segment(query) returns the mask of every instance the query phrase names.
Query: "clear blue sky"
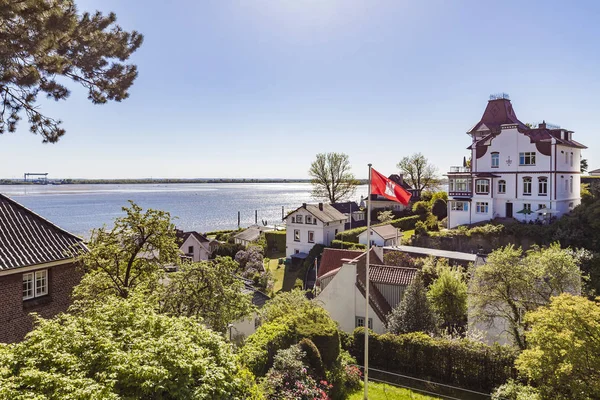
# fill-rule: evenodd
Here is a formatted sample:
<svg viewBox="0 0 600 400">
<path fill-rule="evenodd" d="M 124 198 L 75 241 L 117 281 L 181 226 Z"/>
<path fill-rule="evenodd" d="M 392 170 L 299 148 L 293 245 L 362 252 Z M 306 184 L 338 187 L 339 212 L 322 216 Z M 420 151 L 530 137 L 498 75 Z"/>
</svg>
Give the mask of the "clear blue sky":
<svg viewBox="0 0 600 400">
<path fill-rule="evenodd" d="M 518 117 L 525 123 L 544 120 L 575 131 L 574 138 L 590 147 L 584 153 L 592 169 L 600 168 L 598 124 L 600 105 L 600 2 L 530 1 L 472 1 L 238 0 L 164 1 L 76 0 L 80 10 L 115 11 L 123 28 L 143 32 L 146 41 L 133 58 L 140 71 L 128 101 L 100 106 L 91 105 L 82 89 L 75 89 L 68 101 L 42 104 L 46 114 L 63 119 L 67 134 L 55 145 L 44 145 L 22 122 L 17 133 L 0 135 L 0 177 L 20 177 L 24 171 L 47 171 L 51 177 L 117 178 L 122 177 L 276 177 L 305 178 L 310 163 L 317 152 L 347 152 L 357 177 L 366 177 L 368 161 L 385 174 L 396 172 L 396 164 L 403 156 L 422 151 L 444 174 L 450 165 L 460 165 L 470 140 L 465 133 L 480 118 L 490 93 L 509 92 Z"/>
</svg>

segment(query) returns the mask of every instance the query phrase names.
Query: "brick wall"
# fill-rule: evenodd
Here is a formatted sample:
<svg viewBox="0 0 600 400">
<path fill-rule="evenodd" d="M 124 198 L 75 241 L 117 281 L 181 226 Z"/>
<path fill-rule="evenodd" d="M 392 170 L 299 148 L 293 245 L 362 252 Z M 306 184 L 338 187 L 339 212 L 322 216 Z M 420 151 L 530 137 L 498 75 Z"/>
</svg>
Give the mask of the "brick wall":
<svg viewBox="0 0 600 400">
<path fill-rule="evenodd" d="M 70 263 L 48 268 L 49 290 L 47 296 L 23 301 L 22 296 L 22 273 L 17 269 L 13 275 L 0 276 L 0 342 L 10 343 L 20 341 L 32 328 L 32 318 L 28 315 L 34 312 L 47 319 L 66 310 L 71 303 L 71 295 L 73 287 L 79 283 L 82 274 L 74 264 Z"/>
</svg>

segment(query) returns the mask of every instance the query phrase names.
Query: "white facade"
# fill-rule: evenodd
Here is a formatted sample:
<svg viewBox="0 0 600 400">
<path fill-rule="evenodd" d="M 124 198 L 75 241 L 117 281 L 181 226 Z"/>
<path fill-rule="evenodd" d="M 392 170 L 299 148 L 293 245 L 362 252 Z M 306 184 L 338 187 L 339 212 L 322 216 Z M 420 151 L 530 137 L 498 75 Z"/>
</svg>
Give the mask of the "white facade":
<svg viewBox="0 0 600 400">
<path fill-rule="evenodd" d="M 345 263 L 319 294 L 316 298 L 329 313 L 334 321 L 338 322 L 341 329 L 348 333 L 352 333 L 359 324 L 360 318 L 364 322 L 366 301 L 364 296 L 356 286 L 357 272 L 355 263 Z M 379 334 L 385 333 L 386 329 L 383 321 L 381 321 L 371 306 L 369 306 L 369 319 L 371 323 L 373 331 Z"/>
<path fill-rule="evenodd" d="M 191 257 L 194 262 L 209 260 L 211 252 L 210 249 L 209 242 L 201 242 L 191 233 L 180 247 L 180 250 L 186 255 Z"/>
<path fill-rule="evenodd" d="M 241 320 L 235 322 L 231 324 L 229 333 L 230 337 L 229 338 L 232 342 L 237 343 L 241 343 L 248 337 L 253 334 L 260 325 L 260 318 L 257 312 L 254 312 L 253 314 Z"/>
<path fill-rule="evenodd" d="M 398 242 L 401 237 L 401 233 L 397 233 L 396 236 L 384 238 L 378 233 L 375 230 L 371 229 L 371 246 L 375 245 L 379 247 L 390 246 L 397 246 Z M 360 234 L 359 233 L 358 239 L 361 244 L 367 245 L 367 232 L 366 230 Z"/>
<path fill-rule="evenodd" d="M 514 218 L 521 221 L 540 219 L 549 216 L 559 217 L 570 211 L 580 203 L 580 171 L 581 149 L 585 147 L 572 140 L 572 131 L 556 128 L 552 129 L 546 128 L 546 124 L 540 124 L 540 128 L 530 129 L 519 123 L 500 124 L 494 134 L 484 122 L 490 107 L 489 103 L 478 130 L 469 132 L 472 138 L 471 155 L 471 167 L 454 167 L 448 174 L 449 182 L 448 227 L 452 228 L 460 225 L 471 224 L 498 218 Z M 516 120 L 509 101 L 504 99 L 501 107 L 506 106 Z M 542 207 L 551 211 L 545 215 L 536 211 Z M 531 214 L 517 213 L 525 209 L 532 210 Z"/>
<path fill-rule="evenodd" d="M 344 231 L 345 227 L 346 218 L 343 214 L 339 213 L 341 219 L 328 222 L 324 222 L 314 216 L 310 211 L 303 207 L 286 216 L 286 256 L 289 257 L 294 254 L 301 253 L 309 253 L 315 244 L 322 244 L 328 246 L 334 240 L 337 233 Z"/>
</svg>

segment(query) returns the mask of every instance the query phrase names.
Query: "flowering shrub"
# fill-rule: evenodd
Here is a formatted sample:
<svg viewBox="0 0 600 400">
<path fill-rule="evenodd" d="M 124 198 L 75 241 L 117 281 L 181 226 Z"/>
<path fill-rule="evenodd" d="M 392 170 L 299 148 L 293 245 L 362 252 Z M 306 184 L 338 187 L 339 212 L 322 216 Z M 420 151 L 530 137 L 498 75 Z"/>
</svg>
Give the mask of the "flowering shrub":
<svg viewBox="0 0 600 400">
<path fill-rule="evenodd" d="M 309 375 L 308 371 L 302 360 L 305 356 L 305 353 L 301 351 L 299 346 L 295 345 L 287 349 L 279 351 L 275 357 L 273 367 L 268 373 L 263 383 L 267 400 L 277 400 L 281 399 L 290 400 L 329 400 L 328 391 L 333 387 L 325 380 L 316 381 L 313 377 Z"/>
<path fill-rule="evenodd" d="M 362 380 L 362 373 L 359 367 L 355 365 L 345 365 L 344 369 L 346 377 L 346 386 L 350 391 L 355 390 L 359 388 Z"/>
</svg>

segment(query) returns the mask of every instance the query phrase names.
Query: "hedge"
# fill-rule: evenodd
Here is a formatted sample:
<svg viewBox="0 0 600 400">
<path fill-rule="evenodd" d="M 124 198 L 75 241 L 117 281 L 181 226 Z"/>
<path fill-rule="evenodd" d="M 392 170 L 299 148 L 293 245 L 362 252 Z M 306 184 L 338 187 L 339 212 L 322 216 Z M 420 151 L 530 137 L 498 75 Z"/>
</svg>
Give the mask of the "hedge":
<svg viewBox="0 0 600 400">
<path fill-rule="evenodd" d="M 372 226 L 378 226 L 390 224 L 395 227 L 400 229 L 404 231 L 414 229 L 417 222 L 425 219 L 426 215 L 413 215 L 411 216 L 393 220 L 389 222 L 376 224 Z M 368 228 L 365 227 L 361 227 L 353 229 L 344 231 L 337 234 L 336 237 L 337 240 L 348 242 L 358 243 L 358 236 Z"/>
<path fill-rule="evenodd" d="M 366 245 L 364 244 L 357 243 L 353 242 L 346 242 L 339 240 L 333 240 L 330 245 L 329 247 L 339 249 L 352 249 L 350 250 L 359 249 L 366 249 Z"/>
<path fill-rule="evenodd" d="M 516 378 L 516 371 L 513 366 L 517 353 L 512 349 L 498 345 L 492 346 L 466 339 L 456 340 L 433 338 L 423 333 L 418 332 L 401 335 L 387 334 L 380 335 L 370 332 L 369 339 L 369 363 L 374 368 L 431 380 L 439 383 L 477 390 L 490 392 L 496 387 L 506 382 L 507 378 Z M 354 331 L 354 344 L 351 350 L 352 355 L 356 358 L 359 365 L 364 362 L 364 328 L 359 328 Z"/>
<path fill-rule="evenodd" d="M 268 231 L 264 233 L 267 246 L 267 251 L 270 252 L 276 251 L 281 252 L 286 250 L 286 231 Z"/>
</svg>

